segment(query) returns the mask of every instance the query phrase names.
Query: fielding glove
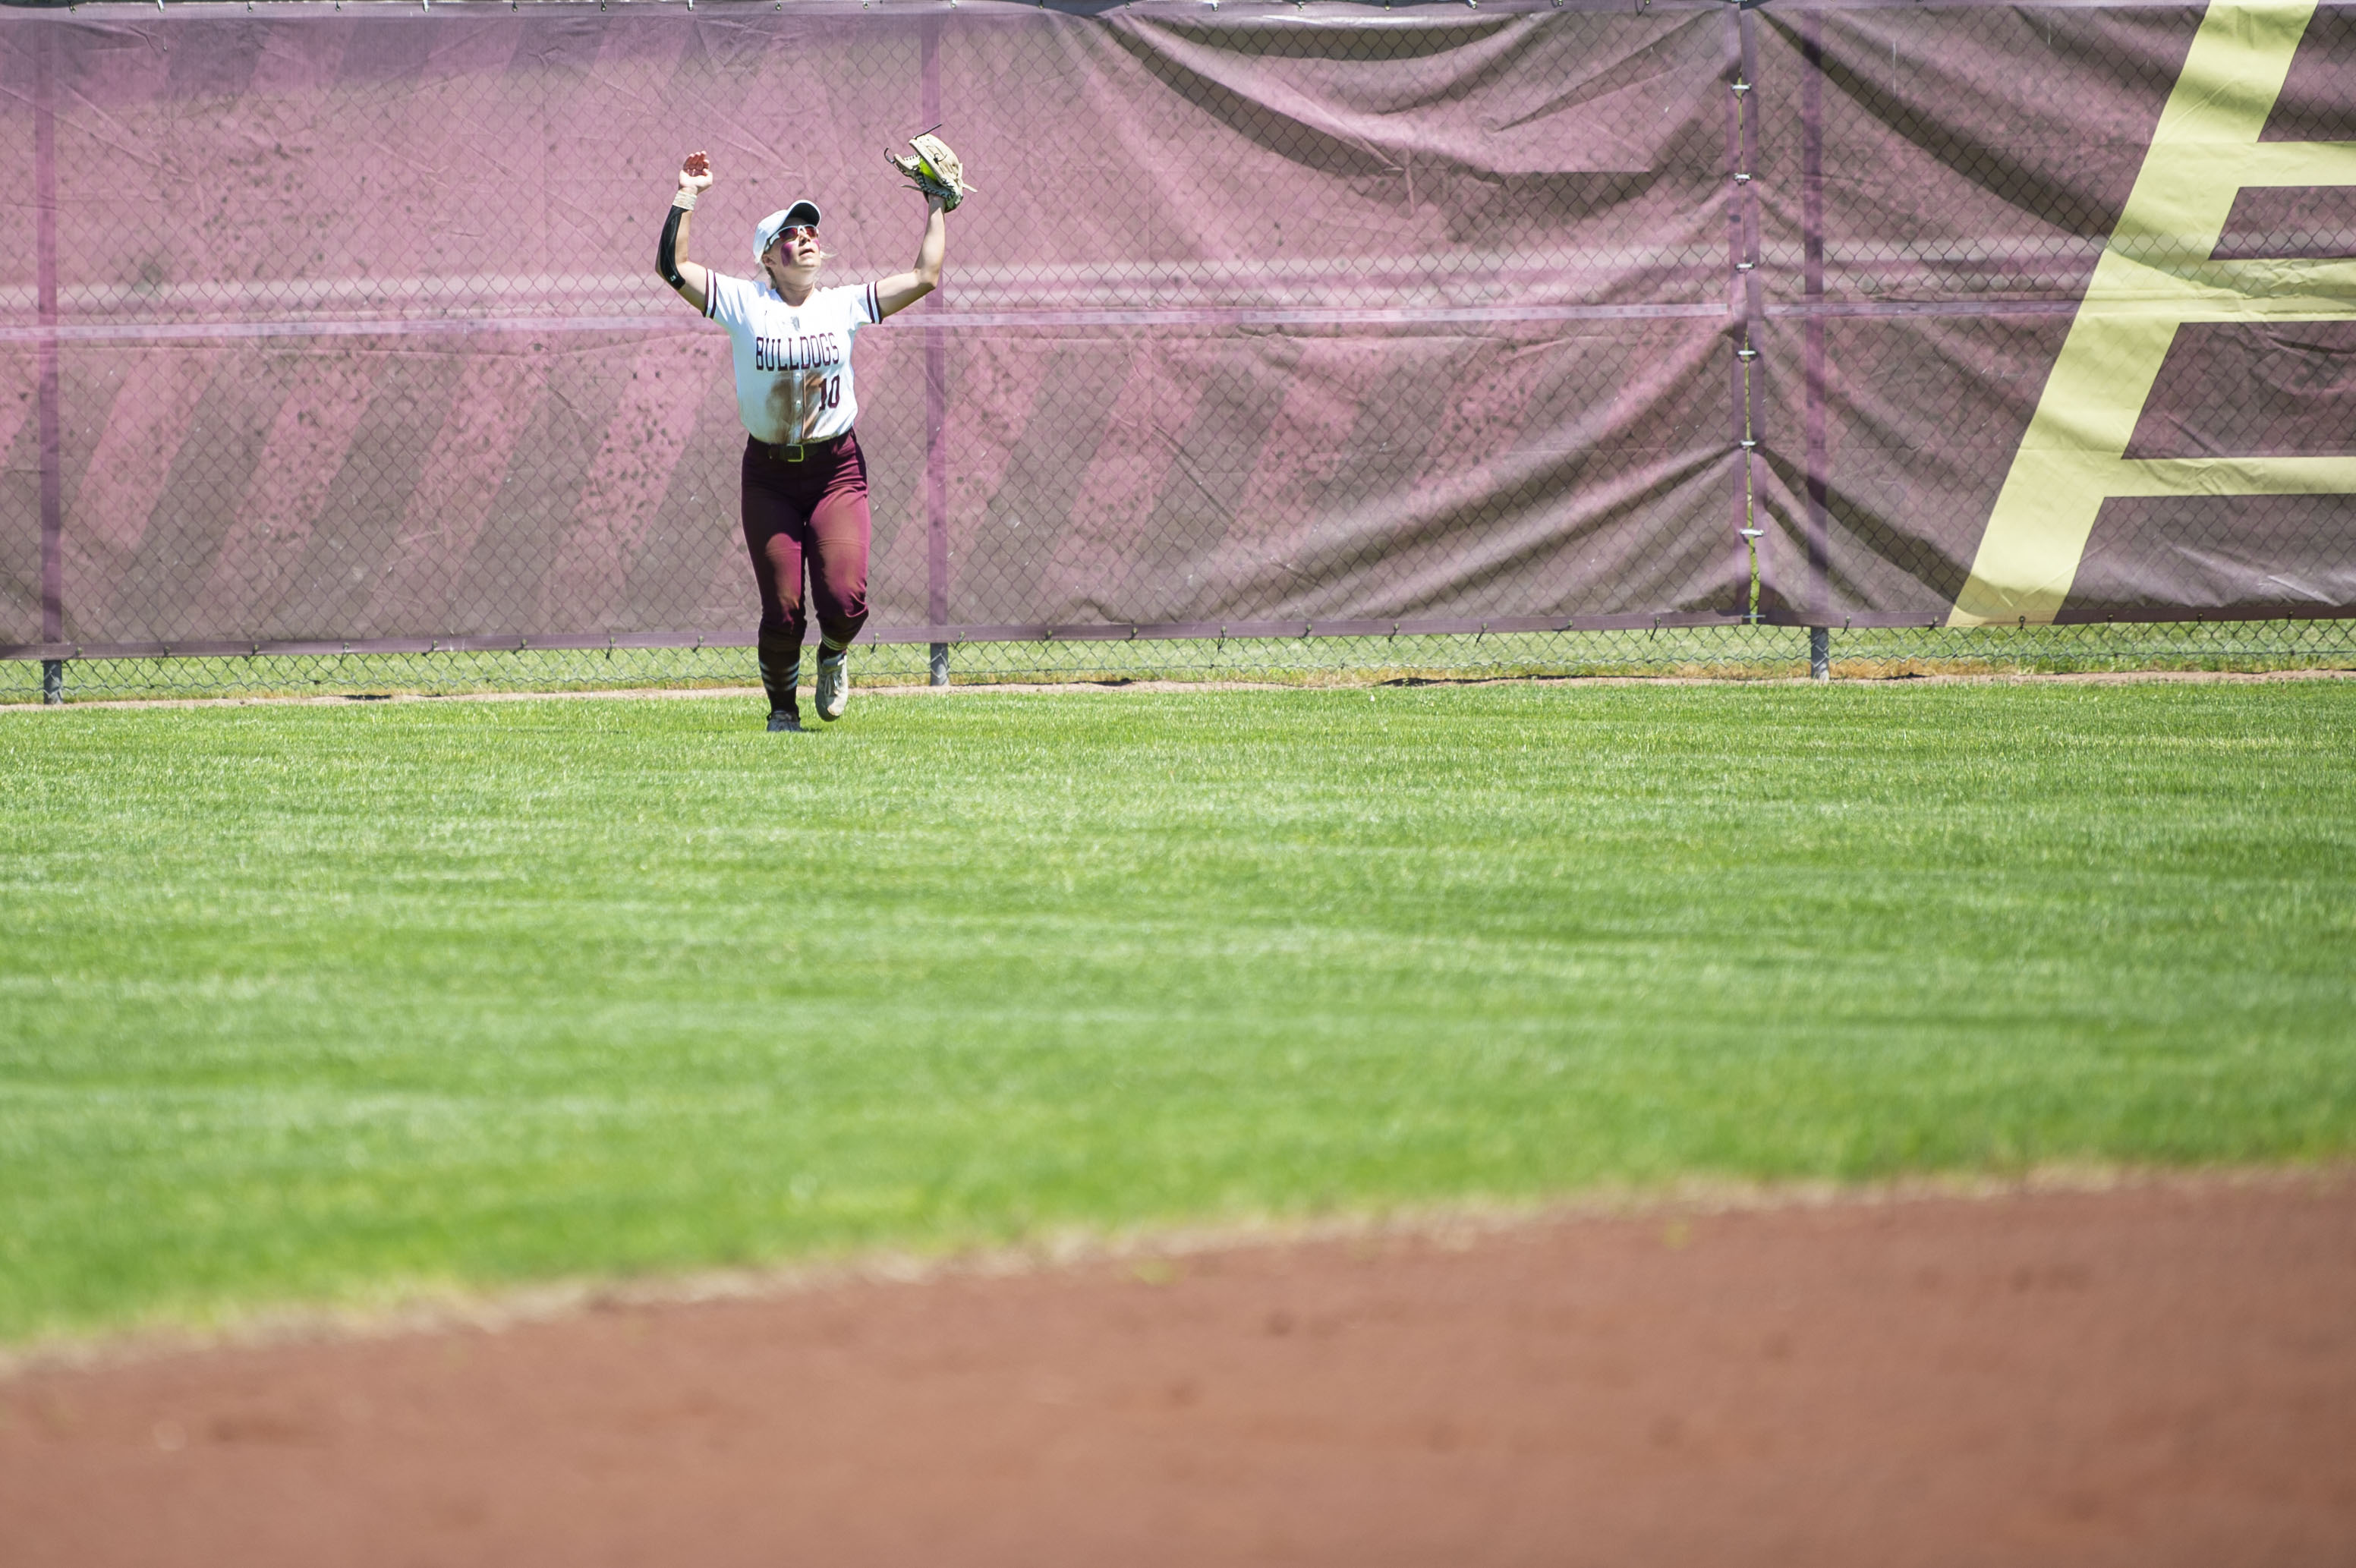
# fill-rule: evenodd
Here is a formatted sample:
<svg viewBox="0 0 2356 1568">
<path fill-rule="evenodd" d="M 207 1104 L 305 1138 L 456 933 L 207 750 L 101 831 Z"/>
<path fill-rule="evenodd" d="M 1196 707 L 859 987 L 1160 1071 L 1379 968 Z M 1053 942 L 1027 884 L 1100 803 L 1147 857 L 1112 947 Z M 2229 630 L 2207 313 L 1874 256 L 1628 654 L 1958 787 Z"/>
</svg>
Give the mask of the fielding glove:
<svg viewBox="0 0 2356 1568">
<path fill-rule="evenodd" d="M 909 144 L 917 155 L 911 157 L 886 152 L 887 161 L 916 187 L 927 195 L 940 197 L 945 211 L 955 210 L 971 187 L 964 182 L 961 161 L 947 144 L 930 133 L 913 138 Z"/>
</svg>

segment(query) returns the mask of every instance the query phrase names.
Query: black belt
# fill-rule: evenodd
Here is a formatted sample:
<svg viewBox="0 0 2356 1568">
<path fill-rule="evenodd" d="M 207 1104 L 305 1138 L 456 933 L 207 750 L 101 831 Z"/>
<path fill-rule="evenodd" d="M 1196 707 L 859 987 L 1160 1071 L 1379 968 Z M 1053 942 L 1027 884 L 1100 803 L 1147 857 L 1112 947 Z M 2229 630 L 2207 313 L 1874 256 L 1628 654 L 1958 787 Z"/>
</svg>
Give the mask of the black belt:
<svg viewBox="0 0 2356 1568">
<path fill-rule="evenodd" d="M 752 437 L 753 444 L 771 460 L 791 464 L 804 462 L 807 456 L 814 453 L 822 455 L 836 450 L 850 438 L 851 432 L 847 432 L 837 437 L 812 443 L 772 443 Z"/>
</svg>

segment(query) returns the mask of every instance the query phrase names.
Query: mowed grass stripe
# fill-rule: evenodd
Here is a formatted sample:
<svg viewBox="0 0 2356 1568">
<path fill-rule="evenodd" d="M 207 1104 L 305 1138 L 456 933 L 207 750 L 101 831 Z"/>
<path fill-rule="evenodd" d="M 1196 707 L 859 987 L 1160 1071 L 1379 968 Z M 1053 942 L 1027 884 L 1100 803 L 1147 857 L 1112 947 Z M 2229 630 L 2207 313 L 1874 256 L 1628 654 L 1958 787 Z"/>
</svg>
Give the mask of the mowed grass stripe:
<svg viewBox="0 0 2356 1568">
<path fill-rule="evenodd" d="M 427 1286 L 996 1243 L 1045 1232 L 1547 1195 L 1691 1176 L 1858 1179 L 2085 1160 L 2159 1164 L 2344 1157 L 2355 1141 L 2356 682 L 2226 686 L 1469 688 L 864 698 L 837 731 L 772 738 L 743 701 L 569 701 L 0 713 L 0 1339 L 218 1315 L 287 1299 L 368 1299 Z"/>
</svg>

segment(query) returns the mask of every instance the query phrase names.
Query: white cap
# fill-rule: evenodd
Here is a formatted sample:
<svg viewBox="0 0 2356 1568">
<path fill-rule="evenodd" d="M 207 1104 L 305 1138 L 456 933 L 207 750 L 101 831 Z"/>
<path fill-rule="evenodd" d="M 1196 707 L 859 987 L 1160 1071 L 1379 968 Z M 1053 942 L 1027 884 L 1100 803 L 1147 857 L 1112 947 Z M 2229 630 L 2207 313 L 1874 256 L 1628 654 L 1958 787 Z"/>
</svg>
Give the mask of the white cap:
<svg viewBox="0 0 2356 1568">
<path fill-rule="evenodd" d="M 816 226 L 821 222 L 819 208 L 815 203 L 807 199 L 794 201 L 787 208 L 774 212 L 763 219 L 757 227 L 754 255 L 756 262 L 760 261 L 783 229 L 790 226 L 804 225 Z"/>
</svg>

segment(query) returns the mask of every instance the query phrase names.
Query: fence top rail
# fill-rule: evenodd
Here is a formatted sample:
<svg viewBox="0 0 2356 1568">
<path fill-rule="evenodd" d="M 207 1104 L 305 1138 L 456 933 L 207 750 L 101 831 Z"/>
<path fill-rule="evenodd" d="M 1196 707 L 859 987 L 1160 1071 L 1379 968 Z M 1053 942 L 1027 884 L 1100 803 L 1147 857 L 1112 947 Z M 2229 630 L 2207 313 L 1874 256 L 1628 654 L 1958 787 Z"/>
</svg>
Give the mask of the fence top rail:
<svg viewBox="0 0 2356 1568">
<path fill-rule="evenodd" d="M 258 16 L 257 5 L 273 17 L 518 11 L 656 15 L 670 12 L 720 18 L 756 15 L 858 17 L 879 22 L 940 17 L 962 21 L 1035 19 L 1042 12 L 1067 17 L 1135 16 L 1232 26 L 1249 25 L 1312 28 L 1413 28 L 1479 23 L 1502 16 L 1563 14 L 1659 16 L 1748 10 L 1778 12 L 1875 10 L 2182 10 L 2201 8 L 2204 0 L 0 0 L 0 20 L 66 16 L 98 21 L 174 16 L 188 20 Z M 2356 0 L 2318 0 L 2321 11 L 2356 10 Z"/>
<path fill-rule="evenodd" d="M 676 15 L 720 19 L 757 15 L 848 17 L 881 22 L 951 17 L 962 22 L 1035 19 L 1043 13 L 1078 19 L 1135 16 L 1227 26 L 1247 24 L 1291 27 L 1409 28 L 1482 23 L 1500 16 L 1571 14 L 1663 15 L 1723 12 L 1751 7 L 1755 0 L 0 0 L 0 16 L 64 16 L 100 20 L 177 16 L 184 18 L 313 16 L 507 12 Z"/>
</svg>

